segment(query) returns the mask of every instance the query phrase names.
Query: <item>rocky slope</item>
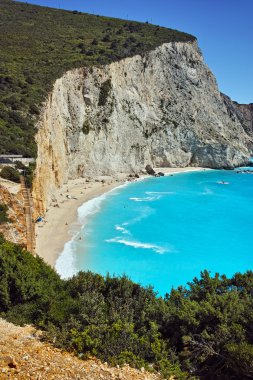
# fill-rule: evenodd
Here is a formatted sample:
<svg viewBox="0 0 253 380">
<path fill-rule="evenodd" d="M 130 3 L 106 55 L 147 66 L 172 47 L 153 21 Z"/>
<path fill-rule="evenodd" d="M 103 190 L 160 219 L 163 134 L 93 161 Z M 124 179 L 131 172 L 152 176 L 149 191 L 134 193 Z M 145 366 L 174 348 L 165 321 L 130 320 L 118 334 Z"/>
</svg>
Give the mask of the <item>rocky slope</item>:
<svg viewBox="0 0 253 380">
<path fill-rule="evenodd" d="M 2 233 L 6 239 L 15 243 L 20 244 L 25 247 L 27 243 L 26 222 L 24 212 L 24 201 L 22 195 L 20 191 L 14 194 L 10 191 L 12 190 L 0 184 L 0 203 L 8 206 L 8 217 L 10 220 L 10 222 L 4 224 L 0 224 L 0 233 Z"/>
<path fill-rule="evenodd" d="M 236 103 L 237 108 L 238 108 L 241 113 L 239 116 L 246 132 L 252 137 L 253 137 L 253 103 L 247 104 L 240 104 Z"/>
<path fill-rule="evenodd" d="M 30 326 L 23 327 L 19 327 L 0 319 L 0 380 L 14 379 L 21 380 L 33 379 L 40 380 L 102 380 L 100 379 L 109 380 L 113 379 L 130 380 L 161 380 L 160 376 L 143 371 L 139 371 L 126 366 L 122 368 L 115 368 L 109 367 L 106 362 L 103 364 L 97 360 L 91 360 L 83 361 L 66 352 L 63 352 L 39 340 L 41 333 Z"/>
<path fill-rule="evenodd" d="M 253 134 L 253 104 L 240 104 L 230 99 L 227 95 L 223 94 L 221 94 L 227 108 L 228 113 L 232 119 L 236 117 L 240 122 L 242 126 L 245 131 L 250 137 L 252 140 Z"/>
<path fill-rule="evenodd" d="M 71 179 L 86 175 L 112 174 L 116 172 L 128 172 L 141 171 L 147 164 L 168 167 L 201 166 L 215 168 L 229 168 L 245 163 L 250 154 L 251 139 L 244 130 L 238 114 L 228 107 L 224 98 L 219 91 L 214 77 L 205 63 L 196 42 L 174 42 L 165 44 L 142 56 L 138 55 L 105 66 L 72 70 L 56 81 L 53 90 L 44 106 L 38 126 L 37 140 L 38 148 L 37 170 L 34 185 L 34 198 L 37 210 L 43 213 L 54 196 L 55 190 Z"/>
</svg>

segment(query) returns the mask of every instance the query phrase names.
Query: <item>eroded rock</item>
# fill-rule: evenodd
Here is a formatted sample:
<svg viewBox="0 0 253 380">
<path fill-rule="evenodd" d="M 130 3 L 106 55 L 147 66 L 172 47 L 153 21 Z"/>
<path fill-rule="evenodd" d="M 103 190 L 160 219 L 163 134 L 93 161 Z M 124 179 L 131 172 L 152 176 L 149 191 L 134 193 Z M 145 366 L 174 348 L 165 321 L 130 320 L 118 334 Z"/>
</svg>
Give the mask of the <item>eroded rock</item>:
<svg viewBox="0 0 253 380">
<path fill-rule="evenodd" d="M 150 166 L 152 165 L 148 165 L 145 167 L 147 174 L 154 176 L 156 175 L 156 173 L 152 167 Z"/>
<path fill-rule="evenodd" d="M 205 63 L 196 42 L 174 42 L 164 44 L 152 51 L 103 66 L 99 67 L 77 69 L 69 71 L 56 81 L 41 114 L 36 138 L 38 146 L 37 170 L 33 189 L 34 193 L 35 207 L 42 212 L 46 209 L 55 190 L 71 179 L 86 175 L 92 177 L 103 175 L 111 175 L 121 172 L 139 172 L 148 164 L 154 167 L 174 167 L 197 166 L 216 168 L 230 168 L 244 164 L 248 159 L 252 139 L 245 131 L 238 113 L 220 93 L 215 78 Z M 103 91 L 106 82 L 107 92 Z"/>
</svg>

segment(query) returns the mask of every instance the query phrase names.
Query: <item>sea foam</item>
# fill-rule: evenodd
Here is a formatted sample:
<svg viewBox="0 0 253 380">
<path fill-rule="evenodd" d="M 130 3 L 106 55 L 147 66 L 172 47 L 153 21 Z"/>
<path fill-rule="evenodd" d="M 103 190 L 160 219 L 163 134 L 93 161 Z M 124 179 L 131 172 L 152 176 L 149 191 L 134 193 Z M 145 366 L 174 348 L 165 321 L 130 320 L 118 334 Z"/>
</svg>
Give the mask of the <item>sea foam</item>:
<svg viewBox="0 0 253 380">
<path fill-rule="evenodd" d="M 163 196 L 167 195 L 171 195 L 175 194 L 174 192 L 164 191 L 158 192 L 160 191 L 147 191 L 144 193 L 148 196 L 140 197 L 130 197 L 129 199 L 136 202 L 146 202 L 155 201 L 161 199 Z"/>
<path fill-rule="evenodd" d="M 130 246 L 137 249 L 139 248 L 142 249 L 148 249 L 160 254 L 165 254 L 163 253 L 168 252 L 168 248 L 167 248 L 149 243 L 144 243 L 136 241 L 130 241 L 119 238 L 113 238 L 111 239 L 107 239 L 106 242 L 111 243 L 115 243 L 122 244 L 128 246 Z"/>
<path fill-rule="evenodd" d="M 78 220 L 81 225 L 84 226 L 86 225 L 90 216 L 97 213 L 101 208 L 101 205 L 104 200 L 109 196 L 107 195 L 118 195 L 117 190 L 123 188 L 128 185 L 128 183 L 124 183 L 124 184 L 112 189 L 105 193 L 86 202 L 81 206 L 79 207 L 77 211 L 78 215 Z"/>
<path fill-rule="evenodd" d="M 115 226 L 115 230 L 122 232 L 122 234 L 128 234 L 129 236 L 130 233 L 127 229 L 121 226 L 117 225 Z"/>
<path fill-rule="evenodd" d="M 131 197 L 128 199 L 136 202 L 147 202 L 154 201 L 160 199 L 160 196 L 156 196 L 150 197 L 151 196 L 147 197 Z"/>
<path fill-rule="evenodd" d="M 125 187 L 128 183 L 125 183 L 101 195 L 86 202 L 81 206 L 77 210 L 78 219 L 78 223 L 75 230 L 72 234 L 72 239 L 65 244 L 62 252 L 56 261 L 55 268 L 57 272 L 62 278 L 66 279 L 71 277 L 76 274 L 78 270 L 75 263 L 75 245 L 76 241 L 80 235 L 80 231 L 83 230 L 88 221 L 90 216 L 97 213 L 101 207 L 101 203 L 106 199 L 108 195 L 116 195 L 118 189 Z"/>
<path fill-rule="evenodd" d="M 157 191 L 153 192 L 155 191 L 146 191 L 145 193 L 148 195 L 156 194 L 159 195 L 163 195 L 167 194 L 165 195 L 171 194 L 169 195 L 175 194 L 175 192 L 171 192 L 163 191 L 159 192 Z"/>
<path fill-rule="evenodd" d="M 55 268 L 57 272 L 61 277 L 62 279 L 66 279 L 71 277 L 77 273 L 78 271 L 76 268 L 75 264 L 74 253 L 74 239 L 72 239 L 72 240 L 66 243 L 64 247 L 63 251 L 56 261 Z"/>
</svg>

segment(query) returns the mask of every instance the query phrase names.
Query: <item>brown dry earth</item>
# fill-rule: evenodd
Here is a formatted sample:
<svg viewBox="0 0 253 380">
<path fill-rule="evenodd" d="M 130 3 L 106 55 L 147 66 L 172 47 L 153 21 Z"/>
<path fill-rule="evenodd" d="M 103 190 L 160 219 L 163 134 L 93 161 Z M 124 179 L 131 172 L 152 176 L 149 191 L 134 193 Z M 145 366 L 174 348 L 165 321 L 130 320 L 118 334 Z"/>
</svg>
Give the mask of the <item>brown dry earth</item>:
<svg viewBox="0 0 253 380">
<path fill-rule="evenodd" d="M 0 224 L 0 233 L 3 233 L 6 239 L 15 243 L 25 246 L 27 242 L 26 237 L 26 223 L 24 211 L 24 203 L 22 194 L 20 191 L 20 186 L 10 181 L 5 181 L 0 178 L 0 203 L 8 206 L 8 216 L 11 221 L 10 223 Z"/>
<path fill-rule="evenodd" d="M 108 367 L 107 363 L 102 363 L 97 360 L 91 360 L 83 361 L 72 355 L 55 348 L 46 343 L 42 343 L 39 339 L 41 333 L 37 331 L 31 326 L 19 327 L 0 319 L 0 380 L 14 379 L 21 380 L 109 380 L 113 379 L 118 380 L 162 380 L 159 375 L 147 373 L 143 369 L 139 371 L 126 366 L 119 368 Z"/>
</svg>

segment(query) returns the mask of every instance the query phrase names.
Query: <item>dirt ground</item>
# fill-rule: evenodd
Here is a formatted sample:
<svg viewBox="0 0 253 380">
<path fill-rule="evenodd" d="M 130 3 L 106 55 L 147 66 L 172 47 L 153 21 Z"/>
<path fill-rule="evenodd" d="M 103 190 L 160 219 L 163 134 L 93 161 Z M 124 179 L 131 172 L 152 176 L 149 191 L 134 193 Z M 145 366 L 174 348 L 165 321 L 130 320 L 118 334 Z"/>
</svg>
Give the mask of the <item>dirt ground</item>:
<svg viewBox="0 0 253 380">
<path fill-rule="evenodd" d="M 91 360 L 83 361 L 72 355 L 57 349 L 46 343 L 42 343 L 40 340 L 41 333 L 30 326 L 23 327 L 19 327 L 0 319 L 0 380 L 12 379 L 23 380 L 61 380 L 109 380 L 113 379 L 128 380 L 161 380 L 160 376 L 148 373 L 143 370 L 138 371 L 127 366 L 114 368 L 97 360 Z"/>
</svg>

